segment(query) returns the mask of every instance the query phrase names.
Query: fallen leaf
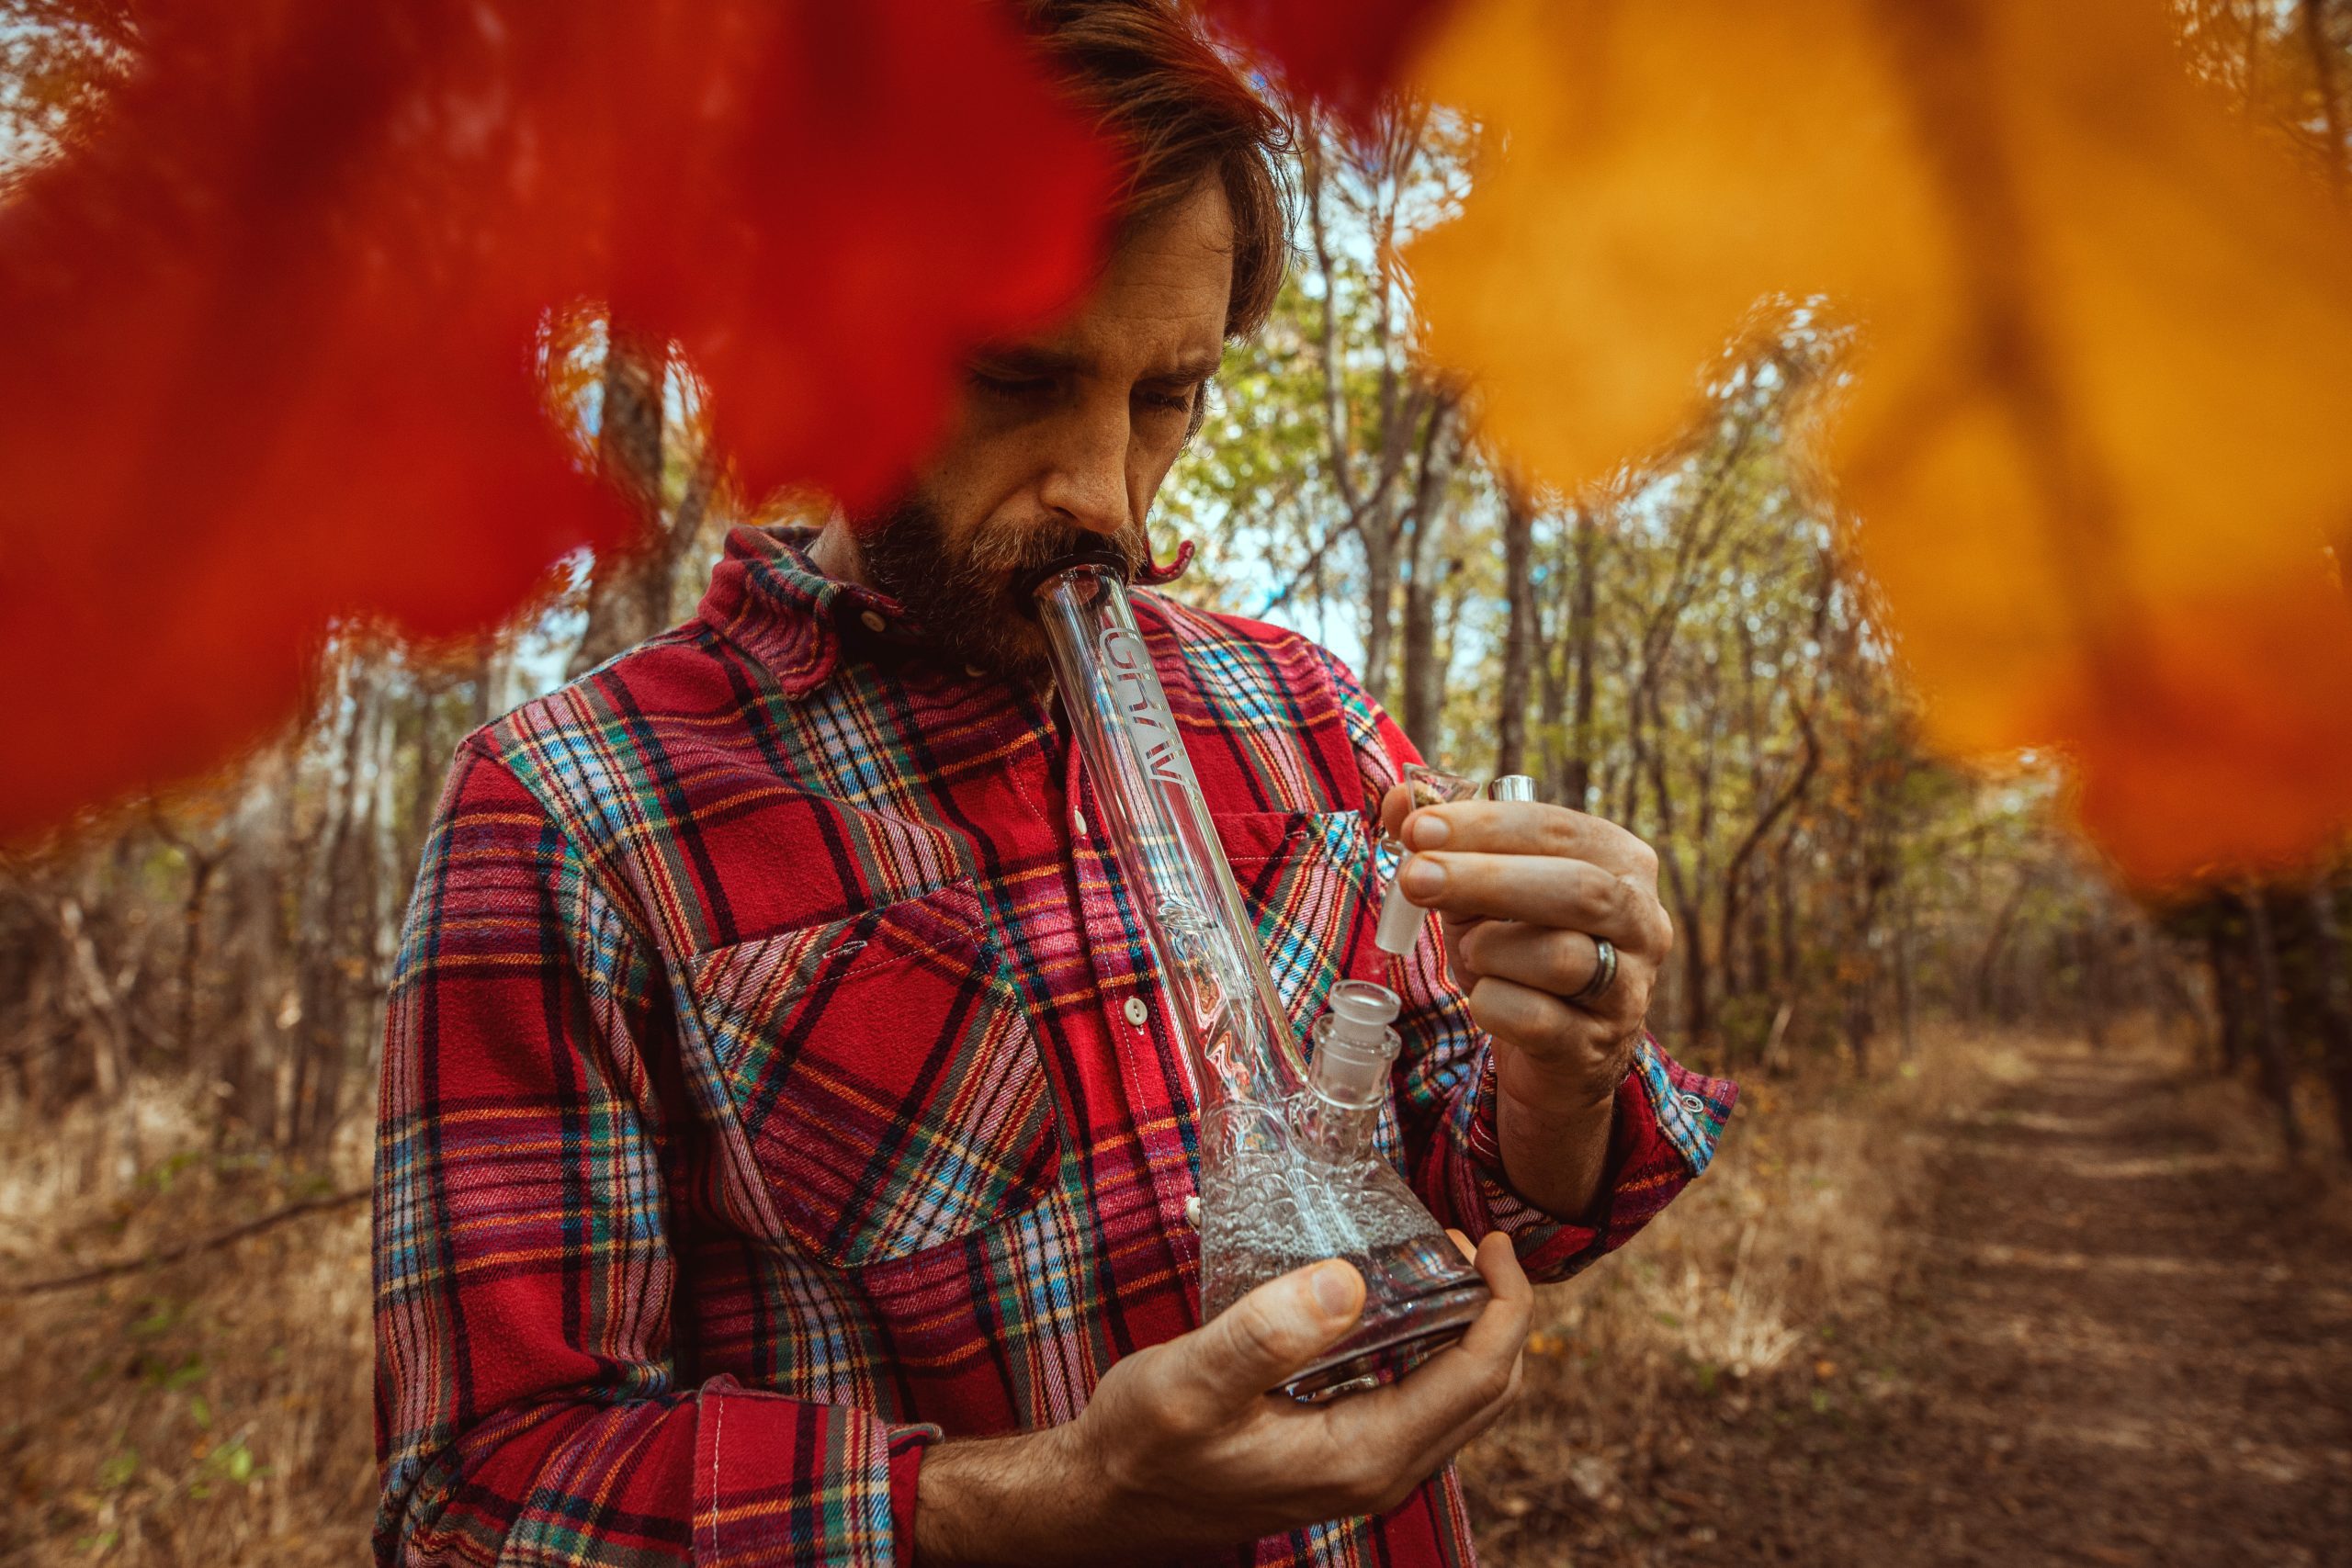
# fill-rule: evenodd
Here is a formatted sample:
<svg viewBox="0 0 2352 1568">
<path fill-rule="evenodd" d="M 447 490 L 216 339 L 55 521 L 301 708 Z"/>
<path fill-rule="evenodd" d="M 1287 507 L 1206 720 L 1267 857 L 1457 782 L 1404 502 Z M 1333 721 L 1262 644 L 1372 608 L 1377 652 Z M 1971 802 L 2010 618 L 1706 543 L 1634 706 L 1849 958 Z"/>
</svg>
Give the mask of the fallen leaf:
<svg viewBox="0 0 2352 1568">
<path fill-rule="evenodd" d="M 201 769 L 291 714 L 306 661 L 333 617 L 382 618 L 425 638 L 478 631 L 518 606 L 566 550 L 620 538 L 626 514 L 592 483 L 548 419 L 534 363 L 550 311 L 589 299 L 682 346 L 710 389 L 713 423 L 740 478 L 755 492 L 792 479 L 871 501 L 897 482 L 944 417 L 956 363 L 977 341 L 1029 325 L 1081 289 L 1100 253 L 1110 158 L 1055 93 L 1000 6 L 930 0 L 706 0 L 542 6 L 521 0 L 174 0 L 141 12 L 145 61 L 73 156 L 29 175 L 0 213 L 0 659 L 10 712 L 8 763 L 0 775 L 0 840 L 25 835 L 79 806 Z"/>
<path fill-rule="evenodd" d="M 2352 224 L 2187 78 L 2156 0 L 1804 0 L 1768 8 L 1702 0 L 1631 7 L 1581 0 L 1472 0 L 1432 46 L 1426 85 L 1487 123 L 1498 139 L 1462 221 L 1420 239 L 1409 254 L 1436 354 L 1479 377 L 1495 435 L 1553 481 L 1572 487 L 1672 440 L 1698 406 L 1699 375 L 1763 300 L 1816 301 L 1860 323 L 1863 346 L 1826 442 L 1826 462 L 1926 706 L 1930 739 L 1963 756 L 2052 747 L 2073 759 L 2082 820 L 2130 875 L 2157 884 L 2226 864 L 2278 862 L 2323 845 L 2352 813 L 2352 605 L 2328 574 L 2323 545 L 2352 517 Z"/>
<path fill-rule="evenodd" d="M 1432 30 L 1455 0 L 1198 0 L 1201 12 L 1247 49 L 1272 62 L 1294 91 L 1317 97 L 1341 111 L 1360 118 L 1372 112 L 1383 94 L 1396 85 L 1415 50 Z"/>
</svg>

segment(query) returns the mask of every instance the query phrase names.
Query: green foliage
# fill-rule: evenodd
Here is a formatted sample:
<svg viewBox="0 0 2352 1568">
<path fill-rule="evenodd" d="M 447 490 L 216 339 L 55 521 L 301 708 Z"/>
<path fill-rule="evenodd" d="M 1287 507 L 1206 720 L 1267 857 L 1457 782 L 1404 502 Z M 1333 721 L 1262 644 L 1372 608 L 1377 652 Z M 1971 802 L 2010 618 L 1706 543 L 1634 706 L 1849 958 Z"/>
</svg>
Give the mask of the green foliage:
<svg viewBox="0 0 2352 1568">
<path fill-rule="evenodd" d="M 0 190 L 14 173 L 54 153 L 87 130 L 108 90 L 127 67 L 135 33 L 130 0 L 0 0 Z"/>
<path fill-rule="evenodd" d="M 1929 761 L 1920 749 L 1900 660 L 1845 551 L 1844 523 L 1815 480 L 1807 446 L 1822 410 L 1840 395 L 1849 333 L 1811 300 L 1763 308 L 1711 379 L 1708 412 L 1678 446 L 1582 496 L 1533 495 L 1531 559 L 1524 582 L 1509 581 L 1502 546 L 1512 481 L 1475 442 L 1475 410 L 1461 411 L 1468 444 L 1419 517 L 1401 509 L 1415 467 L 1394 459 L 1457 394 L 1430 380 L 1419 358 L 1410 290 L 1382 243 L 1451 214 L 1467 168 L 1459 127 L 1426 120 L 1394 125 L 1370 146 L 1310 135 L 1302 156 L 1301 263 L 1261 339 L 1231 351 L 1210 417 L 1162 493 L 1159 527 L 1201 544 L 1201 563 L 1179 590 L 1204 605 L 1286 623 L 1335 647 L 1430 752 L 1461 769 L 1487 772 L 1504 734 L 1503 694 L 1523 692 L 1516 716 L 1542 795 L 1623 822 L 1661 852 L 1663 894 L 1679 925 L 1677 964 L 1653 1018 L 1695 1049 L 1713 1043 L 1734 1058 L 1780 1044 L 1841 1043 L 1861 1062 L 1884 1016 L 1989 1005 L 1984 956 L 2018 973 L 2017 1003 L 2038 1006 L 2062 942 L 2108 894 L 2052 823 L 2057 779 L 2030 757 L 2007 777 L 1977 777 Z M 1508 637 L 1514 594 L 1536 633 L 1514 689 Z M 1431 669 L 1419 668 L 1408 627 L 1419 594 Z M 1414 680 L 1439 694 L 1434 715 L 1412 716 Z"/>
</svg>

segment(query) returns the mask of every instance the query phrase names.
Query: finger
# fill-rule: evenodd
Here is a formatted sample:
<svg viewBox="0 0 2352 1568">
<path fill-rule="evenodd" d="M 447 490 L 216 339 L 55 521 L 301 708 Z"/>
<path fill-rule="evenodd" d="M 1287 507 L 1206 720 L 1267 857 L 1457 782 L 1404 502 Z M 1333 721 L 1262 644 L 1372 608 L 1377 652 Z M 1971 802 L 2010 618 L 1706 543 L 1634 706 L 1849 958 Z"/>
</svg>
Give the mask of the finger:
<svg viewBox="0 0 2352 1568">
<path fill-rule="evenodd" d="M 1535 1303 L 1535 1289 L 1519 1262 L 1511 1238 L 1505 1233 L 1494 1230 L 1480 1240 L 1474 1256 L 1474 1263 L 1487 1285 L 1493 1299 L 1459 1344 L 1459 1348 L 1475 1354 L 1487 1348 L 1507 1348 L 1514 1352 L 1525 1343 Z M 1508 1309 L 1503 1316 L 1495 1315 L 1498 1308 Z"/>
<path fill-rule="evenodd" d="M 1401 781 L 1390 786 L 1382 797 L 1379 813 L 1382 831 L 1392 838 L 1397 836 L 1406 818 L 1412 812 L 1412 789 L 1410 784 Z"/>
<path fill-rule="evenodd" d="M 1445 1233 L 1462 1254 L 1464 1259 L 1475 1264 L 1476 1258 L 1475 1246 L 1464 1232 L 1449 1227 Z"/>
<path fill-rule="evenodd" d="M 1256 1288 L 1199 1329 L 1170 1343 L 1185 1357 L 1180 1371 L 1208 1391 L 1222 1407 L 1237 1409 L 1256 1403 L 1264 1393 L 1288 1381 L 1353 1326 L 1364 1305 L 1365 1285 L 1358 1270 L 1341 1259 L 1329 1259 L 1282 1276 Z"/>
<path fill-rule="evenodd" d="M 1425 807 L 1401 828 L 1405 842 L 1411 849 L 1544 855 L 1587 861 L 1617 874 L 1631 874 L 1654 886 L 1658 869 L 1657 855 L 1645 841 L 1611 821 L 1566 807 L 1536 802 L 1468 801 Z"/>
<path fill-rule="evenodd" d="M 1466 929 L 1460 939 L 1462 954 L 1468 967 L 1480 976 L 1506 979 L 1562 998 L 1578 995 L 1599 972 L 1600 963 L 1597 939 L 1586 932 L 1510 921 L 1481 920 Z"/>
<path fill-rule="evenodd" d="M 1662 951 L 1669 941 L 1670 926 L 1656 896 L 1630 876 L 1611 873 L 1590 862 L 1525 854 L 1441 852 L 1408 855 L 1398 878 L 1409 901 L 1453 917 L 1483 917 L 1579 931 L 1608 938 L 1623 951 L 1645 954 Z"/>
<path fill-rule="evenodd" d="M 1411 1469 L 1425 1478 L 1453 1460 L 1463 1448 L 1495 1424 L 1518 1399 L 1521 1388 L 1523 1351 L 1514 1354 L 1500 1382 L 1496 1386 L 1491 1399 L 1464 1413 L 1453 1425 L 1430 1436 L 1408 1461 Z"/>
<path fill-rule="evenodd" d="M 1491 1375 L 1498 1367 L 1506 1374 L 1526 1346 L 1526 1332 L 1536 1324 L 1536 1288 L 1520 1266 L 1520 1253 L 1506 1234 L 1489 1228 L 1471 1258 L 1487 1286 L 1487 1302 L 1463 1335 L 1435 1355 L 1421 1371 L 1458 1371 L 1458 1375 Z"/>
<path fill-rule="evenodd" d="M 1417 1483 L 1433 1474 L 1466 1443 L 1495 1423 L 1520 1395 L 1520 1363 L 1533 1314 L 1533 1293 L 1506 1236 L 1492 1234 L 1476 1250 L 1490 1298 L 1468 1333 L 1398 1382 L 1346 1402 L 1342 1410 L 1365 1423 L 1343 1442 L 1379 1443 L 1393 1456 L 1386 1472 L 1399 1483 Z"/>
<path fill-rule="evenodd" d="M 1532 1323 L 1534 1294 L 1506 1235 L 1492 1232 L 1475 1251 L 1475 1261 L 1490 1292 L 1490 1299 L 1462 1338 L 1395 1383 L 1353 1397 L 1339 1409 L 1372 1431 L 1396 1434 L 1407 1456 L 1435 1450 L 1458 1431 L 1489 1419 L 1510 1398 L 1513 1370 Z"/>
<path fill-rule="evenodd" d="M 1477 979 L 1467 995 L 1472 1020 L 1490 1036 L 1532 1055 L 1539 1061 L 1556 1065 L 1572 1056 L 1575 1046 L 1599 1043 L 1617 1022 L 1612 1019 L 1603 1022 L 1586 1010 L 1576 1008 L 1556 997 L 1510 980 L 1484 976 Z"/>
</svg>

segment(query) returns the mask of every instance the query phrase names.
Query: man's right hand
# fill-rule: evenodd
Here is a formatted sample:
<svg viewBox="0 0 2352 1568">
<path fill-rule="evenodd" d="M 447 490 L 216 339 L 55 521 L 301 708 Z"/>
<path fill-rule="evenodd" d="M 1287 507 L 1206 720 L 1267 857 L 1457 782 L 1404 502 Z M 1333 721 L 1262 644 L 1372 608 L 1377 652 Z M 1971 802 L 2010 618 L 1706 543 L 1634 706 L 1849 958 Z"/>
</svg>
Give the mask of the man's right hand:
<svg viewBox="0 0 2352 1568">
<path fill-rule="evenodd" d="M 1463 1338 L 1396 1383 L 1322 1404 L 1303 1405 L 1274 1391 L 1352 1328 L 1363 1308 L 1363 1282 L 1352 1268 L 1335 1259 L 1301 1269 L 1262 1285 L 1200 1329 L 1126 1357 L 1108 1371 L 1077 1420 L 1022 1437 L 936 1444 L 922 1461 L 915 1523 L 917 1562 L 930 1564 L 1127 1562 L 1225 1547 L 1331 1518 L 1378 1513 L 1397 1506 L 1515 1399 L 1534 1296 L 1506 1236 L 1490 1235 L 1474 1255 L 1494 1297 Z"/>
</svg>

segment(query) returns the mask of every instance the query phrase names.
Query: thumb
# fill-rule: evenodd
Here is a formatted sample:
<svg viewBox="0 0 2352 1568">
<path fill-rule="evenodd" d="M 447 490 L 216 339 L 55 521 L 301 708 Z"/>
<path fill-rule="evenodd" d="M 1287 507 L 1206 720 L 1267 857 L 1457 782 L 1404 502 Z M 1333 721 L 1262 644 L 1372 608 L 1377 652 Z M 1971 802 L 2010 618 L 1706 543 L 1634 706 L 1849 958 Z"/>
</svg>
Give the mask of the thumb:
<svg viewBox="0 0 2352 1568">
<path fill-rule="evenodd" d="M 1354 1325 L 1364 1305 L 1365 1287 L 1361 1274 L 1345 1260 L 1329 1259 L 1285 1274 L 1254 1289 L 1192 1336 L 1195 1374 L 1237 1405 L 1253 1400 L 1288 1380 Z"/>
</svg>

